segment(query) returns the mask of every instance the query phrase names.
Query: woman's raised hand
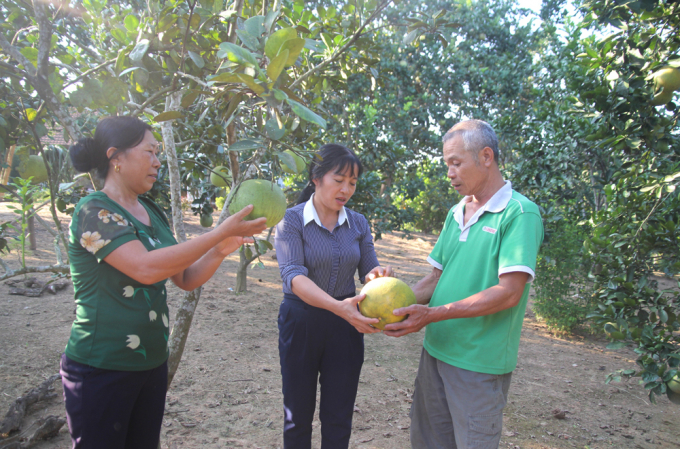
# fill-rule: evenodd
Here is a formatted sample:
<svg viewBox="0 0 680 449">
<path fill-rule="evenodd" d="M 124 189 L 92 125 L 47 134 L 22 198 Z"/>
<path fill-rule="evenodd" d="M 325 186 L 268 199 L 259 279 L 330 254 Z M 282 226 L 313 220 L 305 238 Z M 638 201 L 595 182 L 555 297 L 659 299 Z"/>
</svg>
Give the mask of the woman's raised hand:
<svg viewBox="0 0 680 449">
<path fill-rule="evenodd" d="M 266 218 L 262 217 L 251 221 L 244 221 L 245 217 L 252 211 L 253 207 L 252 205 L 248 205 L 240 211 L 232 215 L 228 218 L 216 228 L 216 231 L 223 233 L 225 238 L 234 236 L 239 237 L 249 237 L 262 232 L 266 229 Z"/>
<path fill-rule="evenodd" d="M 358 307 L 359 302 L 365 298 L 366 294 L 359 294 L 359 295 L 338 302 L 339 308 L 339 313 L 336 313 L 347 321 L 361 333 L 376 333 L 381 331 L 371 325 L 379 322 L 379 319 L 365 317 L 359 312 Z"/>
<path fill-rule="evenodd" d="M 240 211 L 232 215 L 216 228 L 216 231 L 226 233 L 225 238 L 214 247 L 224 258 L 245 243 L 254 243 L 253 235 L 263 232 L 266 228 L 266 218 L 262 217 L 255 220 L 247 221 L 243 220 L 253 209 L 253 205 L 249 205 Z"/>
<path fill-rule="evenodd" d="M 383 267 L 377 266 L 368 273 L 365 278 L 366 282 L 368 282 L 376 278 L 381 277 L 393 277 L 393 271 L 390 265 Z"/>
</svg>

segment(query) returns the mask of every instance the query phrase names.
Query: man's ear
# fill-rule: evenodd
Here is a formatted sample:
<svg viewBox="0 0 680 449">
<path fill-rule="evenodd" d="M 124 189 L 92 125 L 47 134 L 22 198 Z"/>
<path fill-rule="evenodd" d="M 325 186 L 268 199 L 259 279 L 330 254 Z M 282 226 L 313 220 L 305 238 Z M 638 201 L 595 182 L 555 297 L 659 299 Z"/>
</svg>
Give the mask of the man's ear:
<svg viewBox="0 0 680 449">
<path fill-rule="evenodd" d="M 479 152 L 480 157 L 479 159 L 484 166 L 489 167 L 491 166 L 495 159 L 495 156 L 492 149 L 489 147 L 485 147 Z"/>
</svg>

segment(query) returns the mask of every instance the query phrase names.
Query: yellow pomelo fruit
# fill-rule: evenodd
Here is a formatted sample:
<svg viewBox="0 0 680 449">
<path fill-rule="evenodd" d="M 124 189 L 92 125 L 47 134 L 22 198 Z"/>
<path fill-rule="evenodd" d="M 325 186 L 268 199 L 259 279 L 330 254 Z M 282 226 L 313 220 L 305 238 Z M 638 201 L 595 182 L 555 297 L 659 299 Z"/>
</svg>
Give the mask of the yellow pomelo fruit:
<svg viewBox="0 0 680 449">
<path fill-rule="evenodd" d="M 260 179 L 253 179 L 242 182 L 229 206 L 229 212 L 233 214 L 241 210 L 251 203 L 255 208 L 244 220 L 254 220 L 261 217 L 267 217 L 266 226 L 271 227 L 275 225 L 282 219 L 286 212 L 287 204 L 285 195 L 279 186 L 269 181 Z"/>
<path fill-rule="evenodd" d="M 680 89 L 680 70 L 675 68 L 667 67 L 657 71 L 654 75 L 654 80 L 656 85 L 664 88 L 664 91 L 674 91 Z"/>
<path fill-rule="evenodd" d="M 231 172 L 227 167 L 221 166 L 216 166 L 210 174 L 210 180 L 211 184 L 217 187 L 227 187 L 232 180 Z M 221 176 L 228 178 L 226 180 Z M 223 176 L 216 174 L 218 173 Z"/>
<path fill-rule="evenodd" d="M 652 106 L 657 106 L 664 105 L 672 101 L 674 91 L 667 88 L 664 88 L 663 90 L 655 95 L 651 102 Z"/>
<path fill-rule="evenodd" d="M 202 214 L 200 217 L 200 223 L 202 227 L 211 227 L 213 223 L 213 219 L 212 215 L 208 214 Z"/>
<path fill-rule="evenodd" d="M 304 159 L 296 154 L 292 150 L 287 150 L 283 153 L 289 154 L 295 161 L 296 167 L 290 167 L 281 159 L 281 167 L 284 172 L 292 174 L 298 174 L 303 172 L 305 168 L 306 164 Z"/>
<path fill-rule="evenodd" d="M 18 171 L 22 179 L 27 179 L 32 176 L 32 183 L 36 184 L 44 182 L 48 180 L 47 170 L 43 158 L 38 155 L 30 155 L 26 160 L 22 162 L 18 168 Z"/>
<path fill-rule="evenodd" d="M 380 277 L 370 281 L 362 288 L 361 293 L 367 295 L 359 304 L 360 311 L 365 317 L 381 319 L 378 323 L 372 325 L 381 330 L 388 324 L 403 321 L 408 316 L 394 316 L 393 310 L 415 304 L 416 302 L 415 294 L 409 286 L 401 280 L 391 277 Z"/>
</svg>

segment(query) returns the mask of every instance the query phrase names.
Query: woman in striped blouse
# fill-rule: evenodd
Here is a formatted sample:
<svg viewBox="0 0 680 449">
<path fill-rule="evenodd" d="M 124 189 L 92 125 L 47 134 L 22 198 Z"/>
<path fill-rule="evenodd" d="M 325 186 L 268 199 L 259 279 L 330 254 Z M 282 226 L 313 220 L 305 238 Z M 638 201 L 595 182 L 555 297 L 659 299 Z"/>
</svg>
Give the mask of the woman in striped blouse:
<svg viewBox="0 0 680 449">
<path fill-rule="evenodd" d="M 364 353 L 363 334 L 380 332 L 372 326 L 379 320 L 363 317 L 356 307 L 365 295 L 357 295 L 354 276 L 357 271 L 362 282 L 381 276 L 392 276 L 391 267 L 380 267 L 375 252 L 369 224 L 364 216 L 344 207 L 355 191 L 357 181 L 362 172 L 362 165 L 355 153 L 342 145 L 328 144 L 319 150 L 320 162 L 315 159 L 309 170 L 309 184 L 299 197 L 297 206 L 290 208 L 276 229 L 275 247 L 283 284 L 284 299 L 278 316 L 280 357 L 284 400 L 284 449 L 302 449 L 311 447 L 312 422 L 316 403 L 317 378 L 320 384 L 320 410 L 322 449 L 347 448 L 349 443 L 354 405 Z"/>
</svg>

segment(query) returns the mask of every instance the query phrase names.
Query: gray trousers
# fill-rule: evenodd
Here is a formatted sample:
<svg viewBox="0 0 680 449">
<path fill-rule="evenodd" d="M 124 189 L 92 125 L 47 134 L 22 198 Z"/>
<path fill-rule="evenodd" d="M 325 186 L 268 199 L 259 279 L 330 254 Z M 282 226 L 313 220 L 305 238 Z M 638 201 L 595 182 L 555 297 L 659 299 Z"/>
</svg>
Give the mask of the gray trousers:
<svg viewBox="0 0 680 449">
<path fill-rule="evenodd" d="M 423 347 L 416 380 L 411 411 L 411 444 L 413 449 L 498 449 L 501 434 L 503 415 L 502 411 L 506 404 L 512 373 L 497 375 L 479 373 L 455 367 L 432 357 Z"/>
</svg>

